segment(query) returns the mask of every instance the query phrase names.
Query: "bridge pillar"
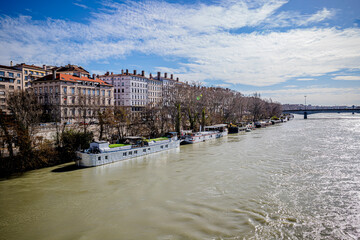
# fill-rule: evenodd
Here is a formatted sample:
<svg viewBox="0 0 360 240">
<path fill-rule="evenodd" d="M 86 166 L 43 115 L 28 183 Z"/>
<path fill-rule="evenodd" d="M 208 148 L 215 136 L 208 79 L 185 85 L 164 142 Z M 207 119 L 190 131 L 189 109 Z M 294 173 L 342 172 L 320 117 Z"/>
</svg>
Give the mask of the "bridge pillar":
<svg viewBox="0 0 360 240">
<path fill-rule="evenodd" d="M 304 112 L 304 119 L 308 119 L 307 118 L 308 113 L 306 112 Z"/>
</svg>

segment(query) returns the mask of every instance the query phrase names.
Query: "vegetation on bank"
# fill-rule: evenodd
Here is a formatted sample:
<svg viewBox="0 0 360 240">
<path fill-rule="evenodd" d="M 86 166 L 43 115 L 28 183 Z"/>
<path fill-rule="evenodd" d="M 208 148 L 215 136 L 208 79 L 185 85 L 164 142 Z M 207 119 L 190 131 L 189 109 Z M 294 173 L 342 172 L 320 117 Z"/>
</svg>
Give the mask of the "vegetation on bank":
<svg viewBox="0 0 360 240">
<path fill-rule="evenodd" d="M 129 108 L 119 106 L 103 109 L 95 105 L 81 105 L 79 111 L 84 114 L 74 121 L 82 123 L 77 129 L 67 126 L 58 119 L 60 108 L 50 103 L 43 105 L 38 104 L 34 95 L 30 92 L 18 91 L 8 97 L 7 102 L 12 113 L 10 116 L 0 115 L 0 176 L 6 176 L 10 174 L 72 161 L 76 158 L 75 151 L 89 148 L 89 143 L 95 138 L 99 140 L 106 140 L 113 144 L 122 142 L 125 136 L 144 136 L 150 141 L 160 141 L 168 138 L 158 138 L 167 132 L 174 131 L 178 132 L 182 129 L 197 131 L 207 125 L 222 123 L 235 124 L 273 117 L 279 117 L 281 113 L 281 105 L 270 100 L 261 99 L 259 93 L 251 96 L 245 96 L 239 92 L 219 87 L 205 87 L 198 84 L 186 84 L 178 83 L 169 91 L 163 91 L 163 101 L 156 104 L 150 104 L 137 112 L 131 112 Z M 54 121 L 54 139 L 45 139 L 36 134 L 39 122 Z M 90 116 L 96 124 L 97 130 L 91 132 L 87 122 Z M 93 116 L 85 115 L 89 112 L 93 112 Z M 109 145 L 114 148 L 121 145 Z"/>
</svg>

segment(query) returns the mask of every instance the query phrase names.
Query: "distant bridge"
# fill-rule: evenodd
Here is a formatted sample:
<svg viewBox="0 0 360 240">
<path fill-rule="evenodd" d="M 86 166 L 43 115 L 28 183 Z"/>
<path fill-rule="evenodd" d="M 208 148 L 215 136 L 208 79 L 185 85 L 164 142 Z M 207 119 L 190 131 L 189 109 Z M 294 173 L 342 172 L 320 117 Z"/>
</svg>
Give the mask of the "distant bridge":
<svg viewBox="0 0 360 240">
<path fill-rule="evenodd" d="M 311 114 L 322 113 L 347 113 L 349 112 L 353 114 L 356 113 L 360 113 L 360 108 L 356 108 L 352 107 L 354 108 L 350 108 L 332 109 L 307 109 L 289 110 L 284 110 L 283 113 L 286 114 L 300 114 L 304 115 L 304 119 L 307 119 L 307 115 Z"/>
</svg>

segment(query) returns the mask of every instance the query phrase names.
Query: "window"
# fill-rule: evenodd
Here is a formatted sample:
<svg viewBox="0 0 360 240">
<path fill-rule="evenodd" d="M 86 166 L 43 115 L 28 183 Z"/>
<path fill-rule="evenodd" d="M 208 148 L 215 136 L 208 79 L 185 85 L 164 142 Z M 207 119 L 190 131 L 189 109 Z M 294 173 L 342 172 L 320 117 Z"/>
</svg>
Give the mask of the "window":
<svg viewBox="0 0 360 240">
<path fill-rule="evenodd" d="M 130 150 L 129 155 L 132 155 L 132 151 L 131 152 Z"/>
<path fill-rule="evenodd" d="M 121 86 L 124 86 L 124 82 L 123 81 Z"/>
<path fill-rule="evenodd" d="M 143 152 L 146 152 L 146 149 L 143 149 Z"/>
<path fill-rule="evenodd" d="M 101 156 L 99 156 L 98 158 L 99 162 L 101 160 Z"/>
<path fill-rule="evenodd" d="M 112 96 L 111 95 L 111 91 L 108 91 L 108 97 Z"/>
<path fill-rule="evenodd" d="M 162 144 L 161 149 L 163 149 L 163 145 Z"/>
<path fill-rule="evenodd" d="M 95 90 L 93 88 L 93 92 L 92 90 L 93 93 L 93 96 L 95 96 Z"/>
<path fill-rule="evenodd" d="M 14 77 L 14 73 L 9 72 L 9 74 L 8 72 L 9 77 Z"/>
<path fill-rule="evenodd" d="M 75 94 L 75 88 L 71 88 L 71 93 L 74 94 Z"/>
<path fill-rule="evenodd" d="M 100 90 L 97 90 L 97 96 L 101 95 L 100 94 Z"/>
<path fill-rule="evenodd" d="M 122 93 L 124 93 L 124 89 L 122 89 Z"/>
<path fill-rule="evenodd" d="M 0 76 L 5 76 L 5 72 L 4 71 L 0 71 Z"/>
<path fill-rule="evenodd" d="M 108 156 L 105 156 L 105 159 L 108 159 Z"/>
<path fill-rule="evenodd" d="M 42 88 L 40 86 L 39 91 L 40 95 L 42 92 Z"/>
<path fill-rule="evenodd" d="M 51 87 L 49 89 L 51 94 L 52 92 L 53 94 L 53 87 Z"/>
<path fill-rule="evenodd" d="M 10 85 L 9 88 L 10 89 L 14 89 L 14 86 Z"/>
<path fill-rule="evenodd" d="M 25 72 L 23 73 L 28 74 L 28 71 L 26 70 L 23 71 Z"/>
<path fill-rule="evenodd" d="M 22 82 L 19 80 L 17 80 L 17 84 L 20 84 Z"/>
<path fill-rule="evenodd" d="M 105 90 L 102 90 L 102 96 L 105 96 Z"/>
<path fill-rule="evenodd" d="M 136 149 L 134 152 L 134 154 L 137 154 L 138 153 Z"/>
<path fill-rule="evenodd" d="M 28 80 L 28 76 L 25 76 L 25 80 Z"/>
<path fill-rule="evenodd" d="M 63 87 L 63 91 L 65 95 L 67 92 L 67 87 Z"/>
<path fill-rule="evenodd" d="M 127 156 L 127 153 L 125 152 L 124 151 L 123 156 Z"/>
</svg>

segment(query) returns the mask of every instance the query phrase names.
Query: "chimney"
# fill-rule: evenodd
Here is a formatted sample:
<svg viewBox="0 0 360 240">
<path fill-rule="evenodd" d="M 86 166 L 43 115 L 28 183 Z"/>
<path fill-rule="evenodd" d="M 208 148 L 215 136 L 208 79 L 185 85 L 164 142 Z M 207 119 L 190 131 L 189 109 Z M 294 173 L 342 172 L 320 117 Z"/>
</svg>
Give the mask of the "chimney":
<svg viewBox="0 0 360 240">
<path fill-rule="evenodd" d="M 141 75 L 142 76 L 144 77 L 145 75 L 145 73 L 143 69 Z"/>
<path fill-rule="evenodd" d="M 177 83 L 179 80 L 179 78 L 176 78 Z"/>
<path fill-rule="evenodd" d="M 113 75 L 113 72 L 111 72 L 111 75 Z"/>
<path fill-rule="evenodd" d="M 55 80 L 56 78 L 56 68 L 53 68 L 52 71 L 52 76 L 53 74 L 52 79 Z"/>
<path fill-rule="evenodd" d="M 121 73 L 122 74 L 124 74 L 124 70 L 122 68 Z"/>
<path fill-rule="evenodd" d="M 152 74 L 150 73 L 149 77 L 152 78 Z"/>
<path fill-rule="evenodd" d="M 172 77 L 169 78 L 173 79 L 173 74 L 169 75 Z"/>
<path fill-rule="evenodd" d="M 10 67 L 14 66 L 13 65 L 13 62 L 11 60 L 10 62 Z"/>
<path fill-rule="evenodd" d="M 126 69 L 126 75 L 128 75 L 129 71 L 128 73 L 128 69 Z"/>
<path fill-rule="evenodd" d="M 43 65 L 43 69 L 46 70 L 47 70 L 47 66 L 45 65 Z"/>
<path fill-rule="evenodd" d="M 137 72 L 137 71 L 135 69 L 133 72 L 135 76 Z"/>
<path fill-rule="evenodd" d="M 167 77 L 167 73 L 165 71 L 164 76 L 166 79 Z"/>
<path fill-rule="evenodd" d="M 96 74 L 92 74 L 92 78 L 95 79 L 96 79 Z"/>
<path fill-rule="evenodd" d="M 108 77 L 109 73 L 108 70 L 105 75 L 107 75 Z"/>
<path fill-rule="evenodd" d="M 158 80 L 160 80 L 161 74 L 161 72 L 158 72 L 157 75 Z"/>
</svg>

